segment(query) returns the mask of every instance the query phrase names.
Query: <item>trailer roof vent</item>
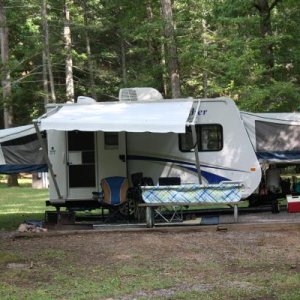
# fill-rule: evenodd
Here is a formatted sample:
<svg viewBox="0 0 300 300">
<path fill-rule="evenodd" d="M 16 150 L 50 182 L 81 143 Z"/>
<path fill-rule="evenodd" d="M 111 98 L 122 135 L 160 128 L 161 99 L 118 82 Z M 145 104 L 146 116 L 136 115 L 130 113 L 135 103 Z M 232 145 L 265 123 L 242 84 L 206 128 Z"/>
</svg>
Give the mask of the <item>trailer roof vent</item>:
<svg viewBox="0 0 300 300">
<path fill-rule="evenodd" d="M 125 89 L 120 89 L 119 94 L 119 100 L 122 101 L 145 101 L 158 100 L 162 100 L 163 98 L 162 96 L 156 89 L 152 88 L 123 88 Z"/>
<path fill-rule="evenodd" d="M 78 96 L 77 101 L 78 104 L 91 104 L 96 102 L 96 100 L 90 97 L 84 96 Z"/>
</svg>

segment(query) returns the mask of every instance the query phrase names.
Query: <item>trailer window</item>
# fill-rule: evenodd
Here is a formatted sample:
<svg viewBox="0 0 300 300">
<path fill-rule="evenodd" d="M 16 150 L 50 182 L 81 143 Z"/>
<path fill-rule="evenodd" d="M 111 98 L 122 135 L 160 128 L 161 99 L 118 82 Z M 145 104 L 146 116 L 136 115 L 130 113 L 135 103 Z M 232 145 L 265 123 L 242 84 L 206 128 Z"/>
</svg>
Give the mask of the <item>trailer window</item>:
<svg viewBox="0 0 300 300">
<path fill-rule="evenodd" d="M 198 145 L 198 151 L 218 151 L 222 150 L 223 146 L 223 133 L 222 126 L 218 124 L 211 124 L 207 125 L 196 125 L 196 129 Z M 192 133 L 191 127 L 186 127 L 186 134 L 179 134 L 179 147 L 180 151 L 185 152 L 190 152 L 194 149 Z"/>
<path fill-rule="evenodd" d="M 79 151 L 90 150 L 94 151 L 94 134 L 95 133 L 91 132 L 73 131 L 69 131 L 71 132 L 68 132 L 68 150 L 71 151 Z"/>
<path fill-rule="evenodd" d="M 118 133 L 119 132 L 105 132 L 104 135 L 104 141 L 105 149 L 108 150 L 114 149 L 118 149 L 119 142 Z"/>
</svg>

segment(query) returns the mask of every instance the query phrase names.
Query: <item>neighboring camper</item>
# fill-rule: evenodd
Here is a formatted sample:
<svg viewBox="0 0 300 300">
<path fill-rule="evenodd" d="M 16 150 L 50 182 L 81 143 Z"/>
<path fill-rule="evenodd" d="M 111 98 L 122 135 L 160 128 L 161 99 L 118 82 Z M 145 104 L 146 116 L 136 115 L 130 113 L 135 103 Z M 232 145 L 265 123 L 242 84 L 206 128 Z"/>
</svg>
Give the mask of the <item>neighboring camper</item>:
<svg viewBox="0 0 300 300">
<path fill-rule="evenodd" d="M 289 166 L 296 166 L 300 164 L 300 113 L 257 113 L 241 112 L 241 116 L 246 130 L 249 136 L 252 145 L 255 151 L 264 172 L 264 179 L 261 183 L 260 191 L 266 188 L 268 193 L 274 194 L 278 197 L 285 197 L 287 194 L 300 192 L 295 188 L 295 178 L 282 180 L 281 174 L 284 169 Z"/>
<path fill-rule="evenodd" d="M 263 164 L 300 164 L 300 113 L 257 113 L 241 112 L 241 116 L 246 130 L 249 136 L 250 140 L 259 160 Z"/>
<path fill-rule="evenodd" d="M 0 174 L 32 173 L 33 172 L 47 172 L 47 165 L 43 157 L 42 151 L 39 151 L 41 147 L 37 137 L 36 131 L 33 125 L 26 125 L 22 126 L 0 130 Z"/>
<path fill-rule="evenodd" d="M 98 103 L 81 99 L 81 103 L 60 105 L 50 104 L 47 109 L 48 113 L 35 122 L 40 128 L 47 131 L 48 155 L 51 164 L 52 174 L 50 181 L 50 203 L 64 203 L 71 200 L 85 201 L 91 199 L 93 191 L 99 191 L 101 179 L 110 176 L 122 176 L 131 178 L 132 174 L 142 172 L 145 177 L 150 177 L 156 186 L 160 177 L 180 177 L 181 184 L 192 183 L 198 183 L 200 179 L 203 185 L 216 184 L 225 181 L 238 182 L 242 184 L 242 197 L 246 198 L 257 188 L 261 179 L 261 169 L 255 153 L 242 122 L 239 111 L 232 100 L 226 98 L 206 99 L 186 99 L 164 100 L 158 92 L 152 89 L 139 89 L 125 89 L 120 92 L 120 102 L 104 102 Z"/>
</svg>

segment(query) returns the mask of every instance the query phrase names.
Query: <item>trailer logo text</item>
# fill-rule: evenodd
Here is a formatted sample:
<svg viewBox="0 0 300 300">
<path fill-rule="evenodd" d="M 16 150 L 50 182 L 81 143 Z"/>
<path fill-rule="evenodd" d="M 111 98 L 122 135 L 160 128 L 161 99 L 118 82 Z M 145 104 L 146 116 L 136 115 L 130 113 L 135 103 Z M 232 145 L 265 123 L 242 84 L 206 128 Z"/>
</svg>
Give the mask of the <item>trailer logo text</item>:
<svg viewBox="0 0 300 300">
<path fill-rule="evenodd" d="M 198 113 L 199 116 L 203 116 L 207 114 L 207 110 L 206 109 L 204 110 L 199 110 Z"/>
</svg>

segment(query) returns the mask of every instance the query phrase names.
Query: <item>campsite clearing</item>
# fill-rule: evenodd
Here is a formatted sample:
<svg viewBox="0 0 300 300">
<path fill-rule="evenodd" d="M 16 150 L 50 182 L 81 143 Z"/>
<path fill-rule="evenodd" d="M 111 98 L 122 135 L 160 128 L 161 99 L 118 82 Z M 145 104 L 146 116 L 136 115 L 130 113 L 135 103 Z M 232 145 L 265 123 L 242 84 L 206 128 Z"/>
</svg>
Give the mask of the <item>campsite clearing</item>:
<svg viewBox="0 0 300 300">
<path fill-rule="evenodd" d="M 27 219 L 42 218 L 47 196 L 47 190 L 35 190 L 29 187 L 8 188 L 1 184 L 0 245 L 0 299 L 130 299 L 300 299 L 300 221 L 294 221 L 284 226 L 280 224 L 259 224 L 257 213 L 252 219 L 247 215 L 248 224 L 228 224 L 223 226 L 226 230 L 217 231 L 217 226 L 173 227 L 117 231 L 113 232 L 100 230 L 57 232 L 53 231 L 43 234 L 31 234 L 19 239 L 14 232 L 6 230 L 15 230 L 21 222 Z M 272 216 L 283 217 L 285 211 Z M 286 214 L 295 219 L 299 214 Z M 249 222 L 257 223 L 249 226 Z"/>
<path fill-rule="evenodd" d="M 13 238 L 3 233 L 0 238 L 0 299 L 7 299 L 210 299 L 300 299 L 300 232 L 298 223 L 288 227 L 280 227 L 272 229 L 244 227 L 244 231 L 216 231 L 213 226 L 190 231 L 174 229 L 113 232 L 92 231 L 88 234 L 77 232 L 72 234 L 42 235 L 32 235 L 37 238 Z"/>
</svg>

